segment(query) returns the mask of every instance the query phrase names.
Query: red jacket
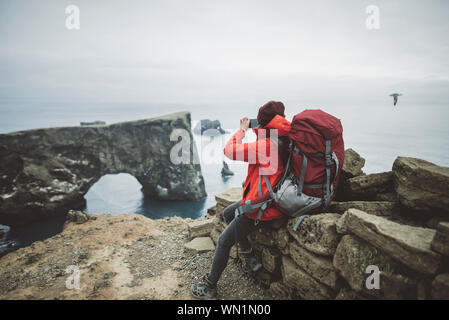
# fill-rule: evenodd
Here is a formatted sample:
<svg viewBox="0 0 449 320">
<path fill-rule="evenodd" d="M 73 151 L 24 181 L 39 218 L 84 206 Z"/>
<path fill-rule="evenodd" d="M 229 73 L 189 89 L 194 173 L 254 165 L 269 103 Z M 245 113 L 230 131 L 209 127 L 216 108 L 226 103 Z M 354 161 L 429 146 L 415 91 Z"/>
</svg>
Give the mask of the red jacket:
<svg viewBox="0 0 449 320">
<path fill-rule="evenodd" d="M 249 162 L 247 176 L 244 185 L 241 205 L 247 200 L 258 198 L 259 172 L 260 167 L 267 177 L 272 187 L 278 182 L 282 175 L 284 170 L 284 166 L 281 157 L 281 152 L 278 152 L 278 146 L 275 135 L 268 136 L 271 131 L 266 129 L 277 129 L 278 138 L 284 136 L 290 131 L 290 122 L 281 116 L 277 115 L 262 129 L 253 129 L 257 136 L 257 141 L 250 143 L 241 143 L 246 133 L 242 129 L 238 130 L 229 140 L 224 149 L 224 153 L 228 159 Z M 269 207 L 264 212 L 264 214 L 260 220 L 265 221 L 281 218 L 282 214 L 279 210 L 273 207 Z M 264 179 L 261 175 L 261 186 L 262 194 L 268 193 L 268 189 Z M 257 212 L 245 215 L 254 220 L 257 218 Z M 275 151 L 272 158 L 270 150 Z"/>
</svg>

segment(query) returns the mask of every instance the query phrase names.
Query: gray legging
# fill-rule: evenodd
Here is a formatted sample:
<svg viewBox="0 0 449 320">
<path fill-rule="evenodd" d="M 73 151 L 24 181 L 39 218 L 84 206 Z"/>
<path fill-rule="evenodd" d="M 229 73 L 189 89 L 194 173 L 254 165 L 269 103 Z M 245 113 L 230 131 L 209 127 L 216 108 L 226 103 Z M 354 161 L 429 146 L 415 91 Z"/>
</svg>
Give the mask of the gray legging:
<svg viewBox="0 0 449 320">
<path fill-rule="evenodd" d="M 254 224 L 254 220 L 249 218 L 244 215 L 241 215 L 234 219 L 235 214 L 235 210 L 239 205 L 241 201 L 237 201 L 224 209 L 223 214 L 224 220 L 228 225 L 219 237 L 215 253 L 210 271 L 207 278 L 213 283 L 217 283 L 228 262 L 230 250 L 237 240 L 239 246 L 242 251 L 248 251 L 252 248 L 248 240 L 247 236 L 257 228 Z M 259 225 L 265 224 L 266 222 L 261 221 Z"/>
</svg>

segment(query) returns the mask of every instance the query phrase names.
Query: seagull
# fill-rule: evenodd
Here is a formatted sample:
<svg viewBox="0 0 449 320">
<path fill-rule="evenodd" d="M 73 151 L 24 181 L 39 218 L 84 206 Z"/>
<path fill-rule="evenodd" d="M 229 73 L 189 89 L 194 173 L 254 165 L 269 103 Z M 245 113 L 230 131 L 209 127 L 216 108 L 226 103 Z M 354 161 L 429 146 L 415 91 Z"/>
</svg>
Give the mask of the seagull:
<svg viewBox="0 0 449 320">
<path fill-rule="evenodd" d="M 398 97 L 403 95 L 398 93 L 394 93 L 389 95 L 394 97 L 394 106 L 396 105 L 398 101 Z"/>
</svg>

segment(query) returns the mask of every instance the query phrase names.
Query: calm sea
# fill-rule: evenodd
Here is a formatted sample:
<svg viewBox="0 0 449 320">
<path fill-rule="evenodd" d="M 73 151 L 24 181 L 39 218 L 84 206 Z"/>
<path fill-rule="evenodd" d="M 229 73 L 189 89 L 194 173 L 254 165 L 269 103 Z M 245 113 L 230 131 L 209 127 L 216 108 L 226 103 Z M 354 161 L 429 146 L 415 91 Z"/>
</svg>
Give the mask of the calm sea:
<svg viewBox="0 0 449 320">
<path fill-rule="evenodd" d="M 345 148 L 351 147 L 367 160 L 363 171 L 371 173 L 391 170 L 394 159 L 398 156 L 411 156 L 421 158 L 445 166 L 449 166 L 449 108 L 444 105 L 419 106 L 400 101 L 397 107 L 393 107 L 389 100 L 380 105 L 363 107 L 337 105 L 293 107 L 286 105 L 288 118 L 306 108 L 312 109 L 319 108 L 340 118 L 343 124 L 344 132 Z M 213 138 L 195 135 L 195 139 L 202 163 L 202 170 L 208 194 L 207 198 L 197 201 L 156 201 L 143 197 L 140 185 L 135 178 L 127 174 L 107 175 L 94 184 L 86 195 L 87 205 L 86 211 L 90 213 L 106 213 L 110 214 L 137 213 L 156 219 L 173 216 L 196 218 L 205 215 L 208 208 L 215 204 L 215 195 L 232 187 L 240 186 L 246 175 L 246 164 L 230 161 L 223 158 L 222 151 L 225 143 L 230 134 Z M 191 111 L 193 126 L 201 119 L 219 119 L 224 129 L 234 132 L 238 127 L 238 120 L 244 116 L 255 117 L 258 107 L 241 105 L 233 106 L 189 106 L 171 105 L 157 106 L 133 104 L 129 105 L 116 105 L 94 104 L 89 105 L 71 104 L 49 104 L 41 105 L 31 102 L 0 102 L 0 132 L 4 133 L 33 128 L 79 125 L 80 121 L 104 120 L 108 123 L 147 118 L 180 111 Z M 59 218 L 33 224 L 22 228 L 10 229 L 0 240 L 0 255 L 14 249 L 28 245 L 34 241 L 47 238 L 61 231 L 63 219 Z M 225 179 L 220 174 L 224 159 L 235 175 Z M 253 134 L 248 134 L 249 142 L 254 138 Z M 0 226 L 5 230 L 9 230 L 4 226 Z"/>
</svg>

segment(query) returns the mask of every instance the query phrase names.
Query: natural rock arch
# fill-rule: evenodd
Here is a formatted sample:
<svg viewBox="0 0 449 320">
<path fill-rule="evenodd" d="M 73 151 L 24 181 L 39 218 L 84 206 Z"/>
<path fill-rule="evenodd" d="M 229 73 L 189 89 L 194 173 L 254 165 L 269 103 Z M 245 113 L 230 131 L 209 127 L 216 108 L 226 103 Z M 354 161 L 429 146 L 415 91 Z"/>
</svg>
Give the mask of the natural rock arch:
<svg viewBox="0 0 449 320">
<path fill-rule="evenodd" d="M 169 140 L 174 129 L 186 129 L 190 137 L 190 159 L 198 159 L 191 131 L 191 122 L 190 113 L 183 112 L 157 118 L 125 122 L 108 125 L 65 127 L 29 130 L 0 135 L 0 223 L 10 225 L 19 225 L 51 215 L 67 212 L 68 209 L 79 207 L 85 204 L 84 196 L 92 185 L 105 174 L 128 173 L 132 175 L 141 183 L 144 194 L 154 198 L 171 200 L 199 199 L 206 196 L 204 181 L 199 164 L 192 163 L 174 164 L 170 161 L 170 150 L 178 142 Z"/>
</svg>

